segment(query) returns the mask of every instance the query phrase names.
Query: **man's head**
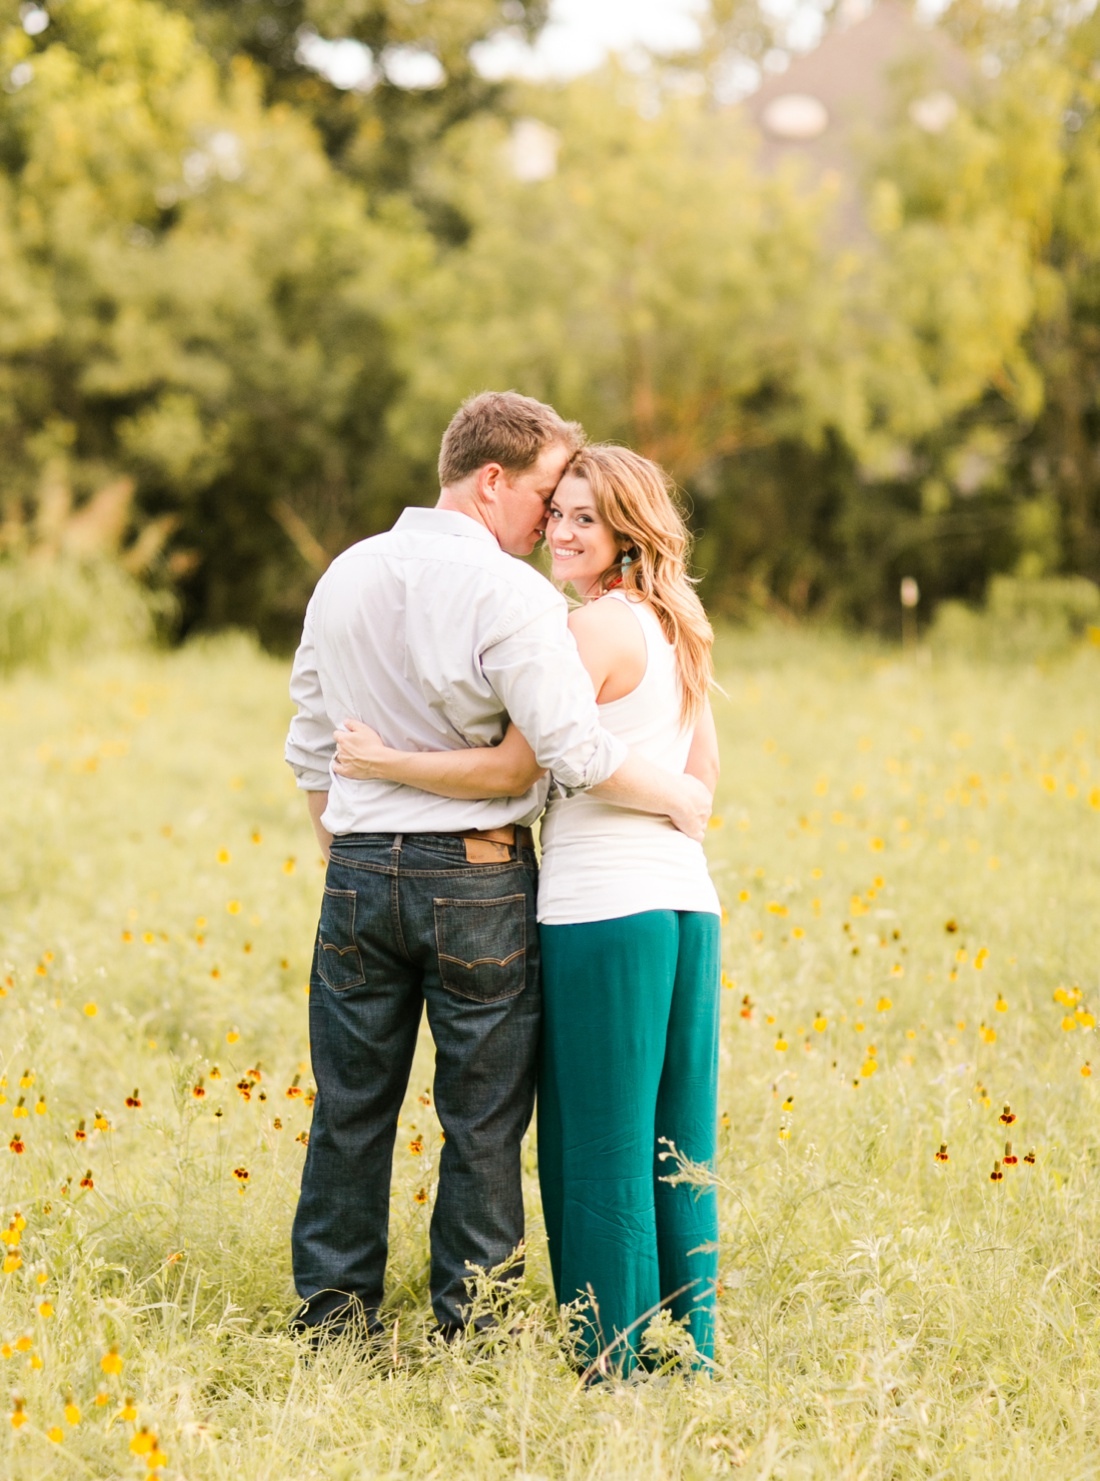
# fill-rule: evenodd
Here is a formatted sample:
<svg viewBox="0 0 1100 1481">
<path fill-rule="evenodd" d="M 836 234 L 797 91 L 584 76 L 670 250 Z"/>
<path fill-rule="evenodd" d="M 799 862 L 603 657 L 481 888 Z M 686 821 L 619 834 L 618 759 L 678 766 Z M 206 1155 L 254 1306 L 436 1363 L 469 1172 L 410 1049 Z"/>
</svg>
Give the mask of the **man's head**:
<svg viewBox="0 0 1100 1481">
<path fill-rule="evenodd" d="M 444 433 L 439 462 L 441 506 L 460 510 L 483 522 L 506 552 L 519 556 L 530 554 L 544 530 L 548 502 L 569 460 L 585 441 L 581 425 L 563 420 L 551 407 L 514 392 L 485 392 L 464 402 Z"/>
</svg>

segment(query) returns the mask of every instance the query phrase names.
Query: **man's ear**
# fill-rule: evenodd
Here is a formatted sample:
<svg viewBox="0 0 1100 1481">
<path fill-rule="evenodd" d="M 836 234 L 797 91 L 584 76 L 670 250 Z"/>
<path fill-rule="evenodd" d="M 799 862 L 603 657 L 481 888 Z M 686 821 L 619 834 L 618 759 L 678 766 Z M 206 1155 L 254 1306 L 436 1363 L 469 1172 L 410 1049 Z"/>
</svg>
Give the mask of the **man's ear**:
<svg viewBox="0 0 1100 1481">
<path fill-rule="evenodd" d="M 489 463 L 482 466 L 477 472 L 477 490 L 479 497 L 488 502 L 494 502 L 499 493 L 504 473 L 503 467 L 497 463 Z"/>
</svg>

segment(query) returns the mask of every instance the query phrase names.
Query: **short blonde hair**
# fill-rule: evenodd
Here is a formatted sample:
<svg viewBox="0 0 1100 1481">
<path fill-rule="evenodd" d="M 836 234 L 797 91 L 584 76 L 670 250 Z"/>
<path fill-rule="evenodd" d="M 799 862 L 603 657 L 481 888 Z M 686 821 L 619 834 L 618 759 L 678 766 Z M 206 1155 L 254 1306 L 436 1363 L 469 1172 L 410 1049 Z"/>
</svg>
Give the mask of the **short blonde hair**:
<svg viewBox="0 0 1100 1481">
<path fill-rule="evenodd" d="M 439 461 L 440 487 L 453 486 L 487 463 L 497 463 L 510 472 L 521 472 L 532 466 L 546 447 L 558 443 L 574 454 L 584 445 L 585 435 L 579 423 L 566 421 L 550 406 L 512 391 L 504 392 L 484 392 L 465 401 L 453 418 L 443 437 Z"/>
</svg>

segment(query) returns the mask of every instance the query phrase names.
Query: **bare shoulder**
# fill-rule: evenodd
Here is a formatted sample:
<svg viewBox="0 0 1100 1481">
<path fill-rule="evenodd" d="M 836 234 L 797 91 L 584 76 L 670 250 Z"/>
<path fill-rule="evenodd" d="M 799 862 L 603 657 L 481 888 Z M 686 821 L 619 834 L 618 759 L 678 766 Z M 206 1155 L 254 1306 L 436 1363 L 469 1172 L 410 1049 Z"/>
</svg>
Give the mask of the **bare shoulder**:
<svg viewBox="0 0 1100 1481">
<path fill-rule="evenodd" d="M 644 635 L 637 615 L 631 611 L 626 603 L 613 598 L 604 597 L 574 609 L 569 616 L 569 625 L 578 643 L 588 640 L 617 648 L 624 647 L 628 649 L 640 646 L 644 649 Z"/>
</svg>

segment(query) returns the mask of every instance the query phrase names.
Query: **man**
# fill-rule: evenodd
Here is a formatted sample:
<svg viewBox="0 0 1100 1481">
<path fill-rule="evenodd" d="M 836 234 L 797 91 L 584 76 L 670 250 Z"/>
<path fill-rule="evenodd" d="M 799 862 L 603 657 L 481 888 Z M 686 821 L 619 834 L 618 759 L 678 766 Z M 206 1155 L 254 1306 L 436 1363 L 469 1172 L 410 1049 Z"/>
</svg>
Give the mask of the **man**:
<svg viewBox="0 0 1100 1481">
<path fill-rule="evenodd" d="M 285 748 L 329 863 L 310 983 L 311 1054 L 318 1093 L 292 1241 L 301 1325 L 316 1337 L 356 1322 L 377 1333 L 386 1259 L 392 1151 L 424 1005 L 436 1047 L 435 1104 L 445 1135 L 431 1226 L 431 1296 L 440 1330 L 451 1337 L 466 1323 L 470 1265 L 491 1269 L 510 1256 L 524 1235 L 519 1146 L 532 1114 L 540 1008 L 535 862 L 530 826 L 543 807 L 549 782 L 540 773 L 516 779 L 517 796 L 443 798 L 383 781 L 353 781 L 333 773 L 334 729 L 348 718 L 360 719 L 403 748 L 459 750 L 499 742 L 511 718 L 543 767 L 565 791 L 591 789 L 619 804 L 661 814 L 700 837 L 710 802 L 705 787 L 634 757 L 600 726 L 592 687 L 567 629 L 564 598 L 542 576 L 514 556 L 529 555 L 543 532 L 550 497 L 584 434 L 546 405 L 514 393 L 486 393 L 463 404 L 445 433 L 440 456 L 441 495 L 435 509 L 407 509 L 390 532 L 352 546 L 325 572 L 309 604 L 290 688 L 298 707 Z"/>
</svg>

